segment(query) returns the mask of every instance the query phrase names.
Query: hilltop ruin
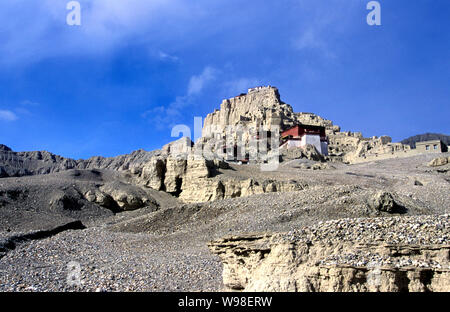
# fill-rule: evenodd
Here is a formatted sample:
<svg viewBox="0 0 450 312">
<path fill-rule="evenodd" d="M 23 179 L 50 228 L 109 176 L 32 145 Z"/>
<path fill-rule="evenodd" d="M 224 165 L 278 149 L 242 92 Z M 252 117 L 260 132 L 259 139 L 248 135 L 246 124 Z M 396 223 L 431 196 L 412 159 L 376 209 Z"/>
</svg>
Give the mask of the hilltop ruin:
<svg viewBox="0 0 450 312">
<path fill-rule="evenodd" d="M 445 145 L 440 142 L 430 142 L 432 148 L 419 148 L 413 149 L 408 145 L 392 142 L 392 138 L 388 136 L 364 138 L 361 132 L 342 131 L 340 126 L 334 125 L 332 121 L 312 113 L 294 112 L 292 106 L 282 101 L 278 89 L 272 86 L 249 88 L 247 93 L 222 101 L 220 108 L 209 114 L 205 119 L 201 138 L 196 145 L 209 145 L 212 150 L 220 150 L 225 142 L 232 136 L 232 143 L 241 140 L 246 148 L 251 151 L 251 141 L 260 139 L 260 132 L 265 131 L 269 133 L 275 129 L 279 129 L 280 139 L 279 145 L 285 147 L 281 155 L 287 157 L 296 153 L 284 151 L 287 149 L 303 147 L 308 143 L 314 145 L 320 154 L 327 157 L 323 159 L 330 161 L 342 161 L 348 163 L 357 163 L 382 159 L 413 156 L 421 153 L 446 152 Z M 308 140 L 307 135 L 303 139 L 301 133 L 314 133 L 312 128 L 316 126 L 317 139 Z M 299 127 L 297 137 L 286 138 L 295 127 Z M 303 144 L 292 142 L 285 144 L 289 139 L 293 140 L 298 139 L 306 142 Z"/>
</svg>

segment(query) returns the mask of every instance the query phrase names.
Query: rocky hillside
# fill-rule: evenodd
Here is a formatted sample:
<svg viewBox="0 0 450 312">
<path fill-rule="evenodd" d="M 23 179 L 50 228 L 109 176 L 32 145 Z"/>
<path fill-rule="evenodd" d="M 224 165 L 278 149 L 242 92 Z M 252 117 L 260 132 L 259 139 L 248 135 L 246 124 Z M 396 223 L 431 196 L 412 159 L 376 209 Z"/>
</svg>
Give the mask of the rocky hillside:
<svg viewBox="0 0 450 312">
<path fill-rule="evenodd" d="M 160 206 L 161 196 L 158 192 L 129 183 L 128 179 L 117 172 L 109 170 L 85 170 L 73 169 L 57 173 L 52 173 L 44 176 L 27 176 L 19 178 L 6 178 L 0 179 L 0 228 L 17 231 L 27 229 L 39 230 L 44 229 L 51 229 L 73 221 L 81 221 L 84 225 L 100 222 L 106 218 L 120 212 L 136 210 L 144 208 L 149 211 L 157 210 Z"/>
<path fill-rule="evenodd" d="M 265 291 L 350 292 L 372 291 L 393 292 L 407 291 L 414 292 L 437 291 L 447 291 L 450 284 L 450 216 L 443 216 L 378 218 L 374 219 L 347 219 L 324 222 L 308 227 L 282 234 L 262 234 L 227 237 L 210 243 L 210 249 L 221 257 L 224 266 L 223 277 L 226 290 Z"/>
<path fill-rule="evenodd" d="M 142 174 L 151 172 L 135 166 L 126 171 L 102 169 L 89 170 L 75 169 L 43 175 L 0 178 L 0 291 L 219 291 L 225 289 L 253 289 L 255 271 L 246 271 L 246 267 L 271 273 L 272 280 L 262 279 L 258 287 L 264 290 L 269 282 L 274 289 L 312 290 L 319 291 L 328 289 L 357 290 L 449 290 L 442 287 L 446 262 L 439 256 L 447 251 L 448 228 L 449 198 L 448 153 L 445 159 L 433 160 L 436 155 L 427 154 L 401 159 L 392 159 L 354 165 L 318 163 L 305 159 L 296 159 L 282 163 L 276 172 L 261 172 L 259 166 L 231 164 L 227 169 L 215 165 L 209 168 L 204 162 L 180 163 L 185 165 L 175 166 L 177 159 L 161 158 L 162 177 L 144 180 Z M 166 192 L 158 191 L 144 184 L 149 181 L 167 189 L 179 185 L 175 173 L 180 168 L 187 168 L 179 176 L 188 189 L 181 191 L 195 199 L 217 194 L 216 200 L 199 203 L 184 203 Z M 213 240 L 224 246 L 213 247 L 231 251 L 228 255 L 244 260 L 242 264 L 222 266 L 219 256 L 210 252 L 207 243 Z M 81 285 L 67 284 L 67 265 L 76 260 L 81 268 Z M 245 266 L 242 272 L 235 272 L 248 280 L 229 284 L 230 279 L 223 280 L 222 268 L 239 269 L 239 265 Z M 262 238 L 250 238 L 255 243 L 261 243 L 261 248 L 247 245 L 246 233 L 264 233 Z M 220 238 L 231 236 L 237 237 L 234 248 Z M 285 249 L 292 243 L 293 258 L 285 258 Z M 309 252 L 302 249 L 305 237 L 311 241 Z M 316 169 L 317 164 L 327 164 L 329 168 Z M 306 276 L 309 284 L 302 284 L 301 276 Z M 304 264 L 313 270 L 307 276 Z M 280 248 L 274 236 L 280 237 Z M 301 264 L 298 256 L 307 258 Z M 220 183 L 226 188 L 213 188 Z M 300 187 L 288 189 L 288 185 Z"/>
<path fill-rule="evenodd" d="M 215 133 L 225 134 L 225 126 L 235 126 L 240 125 L 250 127 L 262 126 L 267 129 L 272 125 L 280 126 L 282 130 L 292 126 L 297 123 L 314 124 L 332 128 L 334 123 L 314 114 L 308 113 L 295 113 L 291 105 L 285 103 L 281 100 L 278 88 L 269 86 L 249 89 L 247 94 L 242 94 L 233 98 L 223 100 L 220 106 L 220 110 L 216 110 L 205 118 L 203 133 L 203 137 L 208 137 Z"/>
<path fill-rule="evenodd" d="M 86 160 L 76 160 L 59 156 L 46 151 L 19 152 L 15 152 L 10 148 L 4 145 L 0 145 L 0 178 L 5 177 L 16 177 L 32 175 L 45 174 L 53 173 L 73 169 L 106 169 L 123 171 L 128 170 L 132 167 L 141 165 L 149 160 L 153 156 L 160 151 L 150 152 L 142 150 L 135 151 L 130 154 L 107 158 L 98 156 L 90 158 Z"/>
<path fill-rule="evenodd" d="M 281 99 L 277 88 L 269 86 L 249 89 L 247 94 L 242 94 L 233 98 L 223 100 L 219 110 L 207 115 L 202 131 L 202 137 L 193 147 L 190 140 L 181 139 L 167 145 L 160 150 L 149 152 L 142 150 L 135 151 L 130 154 L 107 158 L 98 156 L 87 159 L 76 160 L 59 156 L 46 151 L 15 152 L 5 145 L 0 145 L 0 177 L 15 177 L 58 172 L 73 169 L 105 169 L 123 171 L 129 171 L 133 174 L 143 175 L 144 166 L 155 175 L 149 179 L 163 180 L 164 171 L 160 162 L 154 158 L 162 155 L 165 160 L 173 151 L 182 152 L 185 162 L 191 150 L 198 155 L 208 155 L 208 159 L 223 160 L 226 155 L 221 155 L 225 143 L 224 138 L 231 137 L 236 140 L 239 135 L 236 131 L 239 127 L 243 130 L 242 139 L 247 148 L 247 153 L 252 148 L 249 141 L 259 137 L 259 129 L 269 130 L 273 126 L 285 129 L 296 124 L 318 125 L 325 127 L 329 142 L 329 156 L 327 160 L 353 163 L 371 160 L 373 156 L 377 157 L 390 156 L 394 150 L 407 152 L 406 147 L 399 143 L 394 146 L 389 137 L 375 138 L 364 138 L 360 132 L 341 132 L 339 126 L 333 125 L 333 122 L 312 113 L 295 113 L 291 105 L 284 103 Z M 169 182 L 167 186 L 162 182 L 160 186 L 151 181 L 147 184 L 159 190 L 168 187 L 168 192 L 181 194 L 181 176 L 186 166 L 181 161 L 169 162 L 168 177 L 171 177 L 170 166 L 174 166 L 174 181 Z M 304 157 L 316 160 L 324 160 L 319 157 L 311 157 L 301 151 L 295 151 L 282 155 L 284 160 Z M 259 155 L 257 161 L 265 161 L 264 156 Z M 231 133 L 227 132 L 229 126 L 235 127 Z"/>
<path fill-rule="evenodd" d="M 84 160 L 69 159 L 45 151 L 16 152 L 0 144 L 0 291 L 217 291 L 221 290 L 258 291 L 448 291 L 450 283 L 450 237 L 449 226 L 450 154 L 411 154 L 410 146 L 391 142 L 391 137 L 365 138 L 358 132 L 343 132 L 330 121 L 311 113 L 295 113 L 291 106 L 281 101 L 278 91 L 275 87 L 259 87 L 237 97 L 223 101 L 220 109 L 207 116 L 201 139 L 195 144 L 188 138 L 182 138 L 151 152 L 141 150 L 112 158 L 94 157 Z M 329 142 L 330 156 L 320 155 L 313 145 L 281 151 L 278 166 L 270 171 L 261 170 L 262 161 L 250 161 L 246 164 L 217 157 L 206 157 L 208 148 L 214 145 L 223 151 L 222 139 L 228 126 L 268 129 L 275 124 L 284 129 L 297 123 L 325 126 Z M 67 283 L 67 264 L 79 263 L 81 283 L 77 285 Z M 247 141 L 253 135 L 250 130 L 245 134 Z"/>
<path fill-rule="evenodd" d="M 248 149 L 250 146 L 249 142 L 259 136 L 259 130 L 270 131 L 272 127 L 278 127 L 281 131 L 300 123 L 311 125 L 317 125 L 326 127 L 330 131 L 339 132 L 341 127 L 333 125 L 332 121 L 323 118 L 317 115 L 310 113 L 295 113 L 291 105 L 285 103 L 281 100 L 279 92 L 276 87 L 268 86 L 249 89 L 248 93 L 237 96 L 233 98 L 223 100 L 219 108 L 206 116 L 202 132 L 202 137 L 198 144 L 209 145 L 212 150 L 222 147 L 223 142 L 219 142 L 219 147 L 214 146 L 214 142 L 220 139 L 234 139 L 236 144 L 238 137 Z M 242 131 L 242 137 L 237 133 Z"/>
</svg>

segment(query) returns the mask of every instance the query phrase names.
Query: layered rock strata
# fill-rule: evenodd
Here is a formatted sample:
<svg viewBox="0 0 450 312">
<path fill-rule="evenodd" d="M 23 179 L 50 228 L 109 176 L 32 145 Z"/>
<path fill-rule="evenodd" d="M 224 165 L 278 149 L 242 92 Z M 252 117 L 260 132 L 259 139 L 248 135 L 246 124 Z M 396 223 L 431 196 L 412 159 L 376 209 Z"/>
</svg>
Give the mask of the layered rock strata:
<svg viewBox="0 0 450 312">
<path fill-rule="evenodd" d="M 402 291 L 419 292 L 431 291 L 440 292 L 450 290 L 450 220 L 448 215 L 436 216 L 402 217 L 360 219 L 347 219 L 324 222 L 295 231 L 279 234 L 253 234 L 227 237 L 210 243 L 208 248 L 220 257 L 223 263 L 223 281 L 226 291 L 290 291 L 313 292 L 370 292 L 375 291 L 398 292 Z"/>
</svg>

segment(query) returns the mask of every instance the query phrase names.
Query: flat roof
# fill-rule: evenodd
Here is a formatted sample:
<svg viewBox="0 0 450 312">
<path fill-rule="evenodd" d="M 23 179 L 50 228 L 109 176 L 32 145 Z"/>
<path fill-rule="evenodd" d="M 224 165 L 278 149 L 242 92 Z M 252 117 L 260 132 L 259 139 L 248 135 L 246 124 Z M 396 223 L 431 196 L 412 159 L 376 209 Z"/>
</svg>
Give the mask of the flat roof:
<svg viewBox="0 0 450 312">
<path fill-rule="evenodd" d="M 424 141 L 416 142 L 416 145 L 433 144 L 434 143 L 442 143 L 442 141 L 440 140 L 430 140 L 428 141 Z"/>
<path fill-rule="evenodd" d="M 287 131 L 295 128 L 298 127 L 306 129 L 326 129 L 326 127 L 317 125 L 300 124 L 297 124 L 293 126 L 289 128 L 288 128 L 285 130 L 282 131 L 285 132 Z"/>
</svg>

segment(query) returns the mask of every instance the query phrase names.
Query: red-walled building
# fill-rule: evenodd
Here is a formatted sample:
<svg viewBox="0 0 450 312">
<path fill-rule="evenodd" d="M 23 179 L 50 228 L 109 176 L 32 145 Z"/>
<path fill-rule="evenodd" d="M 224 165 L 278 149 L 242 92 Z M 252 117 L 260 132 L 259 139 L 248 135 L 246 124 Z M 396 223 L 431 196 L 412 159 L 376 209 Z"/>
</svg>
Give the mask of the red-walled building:
<svg viewBox="0 0 450 312">
<path fill-rule="evenodd" d="M 309 125 L 297 125 L 282 132 L 281 137 L 281 143 L 280 147 L 284 148 L 303 147 L 308 144 L 314 145 L 320 154 L 328 155 L 328 142 L 325 131 L 325 127 Z"/>
</svg>

